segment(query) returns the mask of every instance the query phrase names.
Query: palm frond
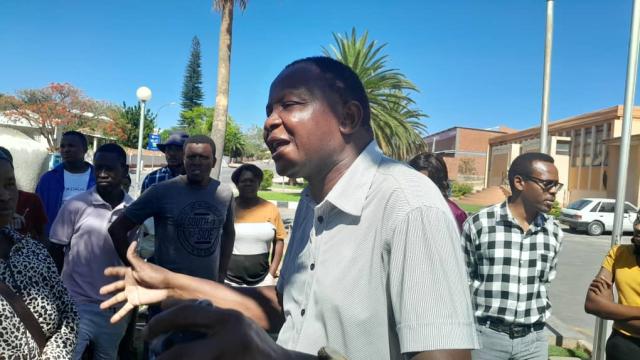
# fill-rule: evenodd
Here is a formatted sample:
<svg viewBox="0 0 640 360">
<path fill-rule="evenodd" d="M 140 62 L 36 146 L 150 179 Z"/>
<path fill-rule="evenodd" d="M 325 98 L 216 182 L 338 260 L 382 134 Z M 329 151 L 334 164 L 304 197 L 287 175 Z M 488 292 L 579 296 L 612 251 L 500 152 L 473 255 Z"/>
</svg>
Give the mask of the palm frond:
<svg viewBox="0 0 640 360">
<path fill-rule="evenodd" d="M 415 100 L 411 97 L 411 93 L 419 91 L 416 85 L 398 70 L 387 67 L 388 56 L 382 53 L 387 44 L 378 44 L 375 40 L 369 41 L 367 30 L 359 38 L 354 27 L 350 34 L 333 34 L 334 44 L 322 48 L 324 55 L 329 56 L 351 67 L 361 80 L 367 93 L 371 109 L 371 123 L 376 141 L 385 154 L 400 160 L 405 160 L 422 151 L 427 150 L 422 138 L 427 128 L 422 119 L 429 117 L 421 111 L 414 108 Z"/>
</svg>

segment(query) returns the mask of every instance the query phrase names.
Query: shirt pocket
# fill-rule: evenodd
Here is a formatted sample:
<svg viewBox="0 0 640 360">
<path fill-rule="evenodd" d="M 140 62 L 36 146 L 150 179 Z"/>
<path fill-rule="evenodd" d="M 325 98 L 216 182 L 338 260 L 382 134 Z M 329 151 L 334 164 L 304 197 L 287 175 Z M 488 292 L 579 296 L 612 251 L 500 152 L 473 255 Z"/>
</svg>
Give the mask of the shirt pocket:
<svg viewBox="0 0 640 360">
<path fill-rule="evenodd" d="M 549 279 L 549 274 L 551 270 L 552 255 L 549 253 L 542 252 L 537 254 L 536 269 L 539 280 L 546 283 Z"/>
</svg>

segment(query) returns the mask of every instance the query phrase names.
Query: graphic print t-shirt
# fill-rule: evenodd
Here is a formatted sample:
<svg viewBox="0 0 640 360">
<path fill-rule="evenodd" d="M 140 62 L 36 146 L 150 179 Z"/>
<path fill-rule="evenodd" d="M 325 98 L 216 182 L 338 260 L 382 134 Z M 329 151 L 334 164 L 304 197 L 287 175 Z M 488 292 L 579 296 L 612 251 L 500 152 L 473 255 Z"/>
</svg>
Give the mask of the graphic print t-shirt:
<svg viewBox="0 0 640 360">
<path fill-rule="evenodd" d="M 221 237 L 224 225 L 227 220 L 233 221 L 232 193 L 230 188 L 213 179 L 206 187 L 189 185 L 183 175 L 156 185 L 150 188 L 125 210 L 125 215 L 138 224 L 150 217 L 154 217 L 155 229 L 155 263 L 172 271 L 211 280 L 217 280 L 220 259 Z"/>
<path fill-rule="evenodd" d="M 89 179 L 90 173 L 90 169 L 87 169 L 87 171 L 83 173 L 71 173 L 64 169 L 64 183 L 63 202 L 76 195 L 87 190 Z"/>
</svg>

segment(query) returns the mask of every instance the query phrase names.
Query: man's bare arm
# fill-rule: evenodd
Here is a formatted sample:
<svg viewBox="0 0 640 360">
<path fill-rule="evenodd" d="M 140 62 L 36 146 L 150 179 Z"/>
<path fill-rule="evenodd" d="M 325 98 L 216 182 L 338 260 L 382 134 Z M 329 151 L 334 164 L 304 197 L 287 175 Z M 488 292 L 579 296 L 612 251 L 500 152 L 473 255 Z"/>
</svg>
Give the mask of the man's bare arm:
<svg viewBox="0 0 640 360">
<path fill-rule="evenodd" d="M 128 265 L 130 263 L 127 259 L 127 250 L 129 246 L 128 233 L 138 225 L 124 214 L 122 214 L 108 227 L 108 232 L 112 240 L 117 253 L 120 258 L 124 264 Z"/>
<path fill-rule="evenodd" d="M 601 269 L 592 282 L 587 292 L 584 308 L 587 313 L 606 319 L 619 321 L 640 320 L 640 307 L 628 306 L 615 303 L 613 295 L 613 276 L 611 272 L 604 268 Z"/>
</svg>

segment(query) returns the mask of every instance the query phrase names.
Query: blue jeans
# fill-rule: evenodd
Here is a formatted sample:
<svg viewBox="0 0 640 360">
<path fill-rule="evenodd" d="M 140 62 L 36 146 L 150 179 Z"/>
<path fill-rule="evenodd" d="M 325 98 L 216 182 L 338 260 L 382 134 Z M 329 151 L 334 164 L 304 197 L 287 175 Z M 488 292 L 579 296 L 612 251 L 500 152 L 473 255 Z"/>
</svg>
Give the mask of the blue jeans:
<svg viewBox="0 0 640 360">
<path fill-rule="evenodd" d="M 130 314 L 115 324 L 110 324 L 110 318 L 117 311 L 116 307 L 105 310 L 101 310 L 98 304 L 85 303 L 76 305 L 79 316 L 79 325 L 77 343 L 74 352 L 73 359 L 77 360 L 81 359 L 83 353 L 89 342 L 93 343 L 93 359 L 100 360 L 113 360 L 117 359 L 118 349 L 119 344 L 125 332 L 129 320 Z"/>
<path fill-rule="evenodd" d="M 507 334 L 493 330 L 485 325 L 477 325 L 477 330 L 481 348 L 472 352 L 472 360 L 548 360 L 548 340 L 544 334 L 544 330 L 534 331 L 523 337 L 512 339 Z"/>
</svg>

